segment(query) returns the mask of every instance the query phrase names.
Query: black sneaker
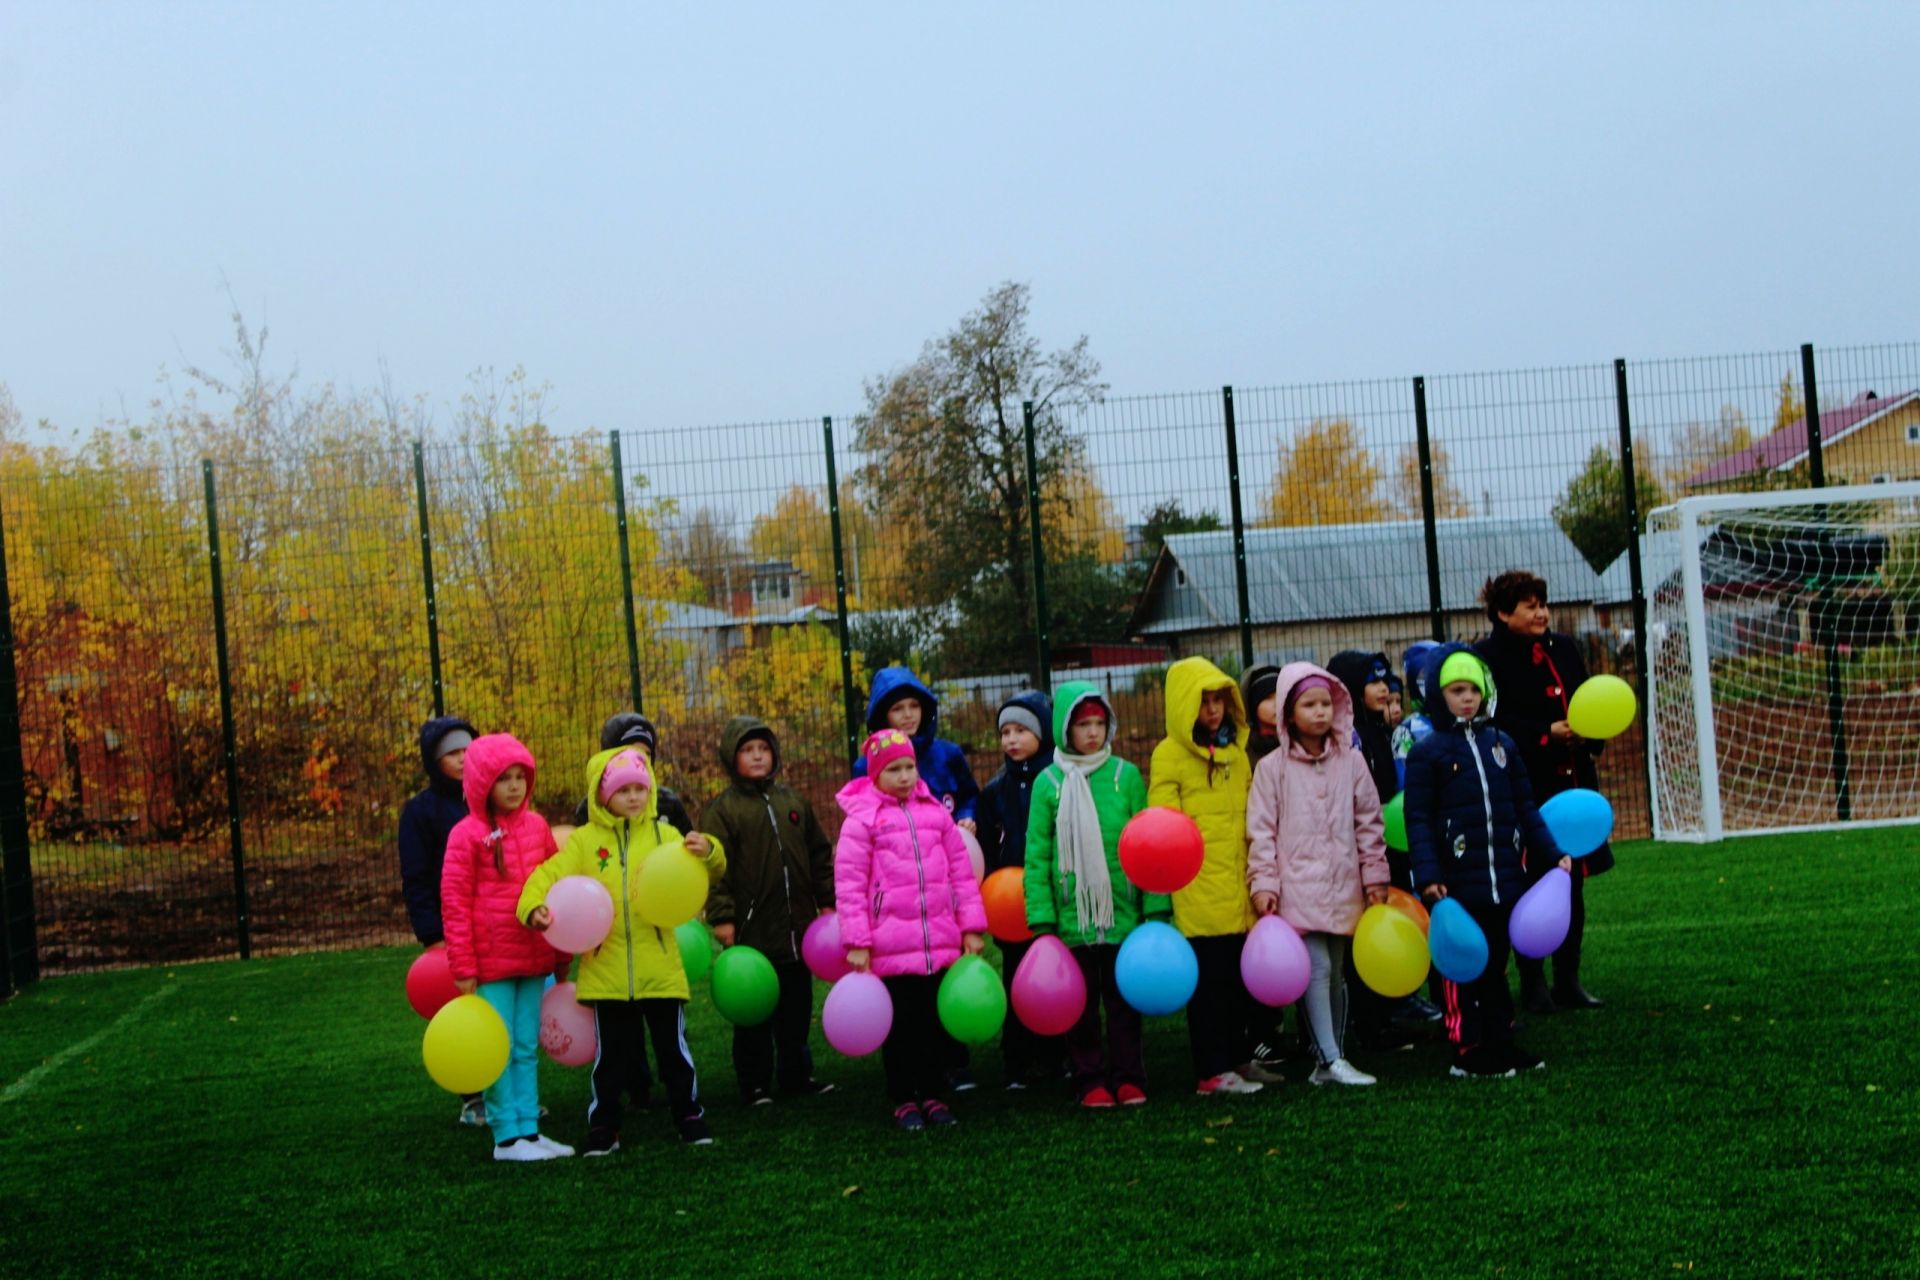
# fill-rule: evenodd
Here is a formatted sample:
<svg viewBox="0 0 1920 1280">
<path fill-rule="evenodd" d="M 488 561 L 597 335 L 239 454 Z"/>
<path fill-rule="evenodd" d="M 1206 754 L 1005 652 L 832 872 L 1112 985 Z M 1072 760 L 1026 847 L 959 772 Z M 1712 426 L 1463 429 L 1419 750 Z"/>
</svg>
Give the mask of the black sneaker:
<svg viewBox="0 0 1920 1280">
<path fill-rule="evenodd" d="M 1504 1060 L 1518 1072 L 1525 1072 L 1544 1068 L 1546 1064 L 1544 1059 L 1512 1044 L 1502 1046 Z"/>
<path fill-rule="evenodd" d="M 1476 1047 L 1456 1054 L 1449 1068 L 1449 1076 L 1455 1078 L 1511 1078 L 1517 1074 L 1516 1068 L 1504 1055 L 1490 1048 Z"/>
<path fill-rule="evenodd" d="M 713 1145 L 713 1140 L 709 1128 L 703 1116 L 690 1116 L 682 1119 L 677 1123 L 682 1143 L 689 1145 Z"/>
<path fill-rule="evenodd" d="M 1552 998 L 1557 1007 L 1563 1009 L 1595 1009 L 1604 1007 L 1605 1001 L 1592 995 L 1576 982 L 1571 985 L 1564 985 L 1553 988 Z"/>
<path fill-rule="evenodd" d="M 582 1157 L 597 1157 L 611 1155 L 620 1149 L 617 1131 L 601 1128 L 590 1130 L 582 1149 Z"/>
<path fill-rule="evenodd" d="M 771 1105 L 773 1101 L 771 1093 L 767 1089 L 757 1088 L 748 1090 L 743 1093 L 743 1102 L 749 1107 L 762 1107 Z"/>
<path fill-rule="evenodd" d="M 946 1105 L 938 1099 L 927 1099 L 920 1106 L 926 1124 L 931 1127 L 950 1127 L 958 1123 L 957 1119 Z"/>
<path fill-rule="evenodd" d="M 967 1069 L 957 1069 L 948 1073 L 947 1079 L 951 1090 L 956 1093 L 963 1093 L 975 1090 L 978 1084 L 972 1072 Z"/>
<path fill-rule="evenodd" d="M 792 1092 L 804 1096 L 822 1096 L 834 1092 L 836 1087 L 832 1082 L 810 1078 L 794 1088 Z"/>
<path fill-rule="evenodd" d="M 896 1108 L 894 1114 L 895 1127 L 903 1131 L 919 1131 L 924 1129 L 926 1122 L 918 1106 L 912 1103 L 905 1103 Z"/>
</svg>

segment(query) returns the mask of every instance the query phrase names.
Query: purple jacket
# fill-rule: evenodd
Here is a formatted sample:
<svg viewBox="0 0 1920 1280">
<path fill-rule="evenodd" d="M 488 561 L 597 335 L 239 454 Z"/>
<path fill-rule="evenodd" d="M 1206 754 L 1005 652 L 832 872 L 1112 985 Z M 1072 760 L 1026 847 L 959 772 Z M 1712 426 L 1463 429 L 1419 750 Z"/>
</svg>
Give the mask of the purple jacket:
<svg viewBox="0 0 1920 1280">
<path fill-rule="evenodd" d="M 834 874 L 836 910 L 847 949 L 871 949 L 870 971 L 881 977 L 942 972 L 960 958 L 963 932 L 985 932 L 987 925 L 985 910 L 966 847 L 951 814 L 921 781 L 906 802 L 888 797 L 864 776 L 847 784 L 836 797 L 846 817 L 835 853 Z"/>
</svg>

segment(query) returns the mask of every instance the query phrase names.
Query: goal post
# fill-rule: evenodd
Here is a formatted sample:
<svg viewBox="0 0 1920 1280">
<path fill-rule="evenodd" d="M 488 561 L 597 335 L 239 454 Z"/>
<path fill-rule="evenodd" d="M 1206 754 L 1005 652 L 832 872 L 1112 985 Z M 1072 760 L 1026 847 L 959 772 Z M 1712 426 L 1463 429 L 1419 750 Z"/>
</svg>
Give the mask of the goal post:
<svg viewBox="0 0 1920 1280">
<path fill-rule="evenodd" d="M 1647 674 L 1646 722 L 1655 837 L 1670 840 L 1717 840 L 1726 835 L 1826 829 L 1920 821 L 1920 480 L 1881 484 L 1692 497 L 1648 513 L 1643 546 L 1649 608 L 1640 657 Z"/>
</svg>

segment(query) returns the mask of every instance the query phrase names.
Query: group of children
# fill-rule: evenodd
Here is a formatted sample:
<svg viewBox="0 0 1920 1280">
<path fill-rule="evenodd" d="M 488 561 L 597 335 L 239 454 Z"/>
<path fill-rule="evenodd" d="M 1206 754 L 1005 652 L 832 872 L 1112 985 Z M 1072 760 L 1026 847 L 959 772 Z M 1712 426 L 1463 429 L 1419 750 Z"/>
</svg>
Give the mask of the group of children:
<svg viewBox="0 0 1920 1280">
<path fill-rule="evenodd" d="M 767 1022 L 733 1030 L 733 1067 L 746 1105 L 831 1090 L 812 1073 L 813 982 L 800 943 L 814 917 L 835 913 L 851 967 L 883 978 L 895 1015 L 881 1054 L 894 1123 L 905 1131 L 956 1124 L 949 1096 L 975 1087 L 968 1052 L 942 1029 L 935 998 L 945 970 L 986 947 L 986 914 L 962 830 L 976 834 L 988 870 L 1023 867 L 1028 926 L 1064 942 L 1086 981 L 1086 1007 L 1063 1037 L 1041 1037 L 1009 1017 L 1001 1043 L 1010 1091 L 1067 1076 L 1079 1106 L 1098 1110 L 1147 1102 L 1141 1016 L 1120 995 L 1114 971 L 1121 944 L 1145 921 L 1169 921 L 1192 945 L 1200 976 L 1185 1015 L 1197 1094 L 1248 1094 L 1282 1078 L 1278 1016 L 1249 997 L 1238 969 L 1247 934 L 1259 917 L 1278 913 L 1306 940 L 1312 975 L 1297 1021 L 1313 1084 L 1374 1085 L 1346 1056 L 1349 1004 L 1370 1048 L 1400 1041 L 1410 1024 L 1444 1020 L 1455 1076 L 1505 1076 L 1544 1064 L 1513 1044 L 1514 1009 L 1506 978 L 1507 917 L 1523 890 L 1553 866 L 1567 867 L 1534 801 L 1592 780 L 1597 746 L 1570 734 L 1565 709 L 1585 672 L 1570 639 L 1550 631 L 1545 582 L 1514 572 L 1486 584 L 1491 637 L 1479 645 L 1418 645 L 1406 654 L 1406 713 L 1387 657 L 1357 652 L 1250 671 L 1240 683 L 1205 658 L 1181 659 L 1166 672 L 1166 737 L 1152 750 L 1149 781 L 1115 750 L 1119 727 L 1113 704 L 1088 682 L 1013 695 L 998 709 L 1003 765 L 982 791 L 958 745 L 938 736 L 939 699 L 905 667 L 877 673 L 854 777 L 836 796 L 845 817 L 836 849 L 803 797 L 780 781 L 779 739 L 764 721 L 735 716 L 719 744 L 731 784 L 702 810 L 697 831 L 654 778 L 654 726 L 632 712 L 612 718 L 588 767 L 584 818 L 562 849 L 530 806 L 535 761 L 510 735 L 479 736 L 462 720 L 429 721 L 420 741 L 430 784 L 402 813 L 401 846 L 410 916 L 423 943 L 445 942 L 456 982 L 493 1003 L 512 1033 L 508 1072 L 461 1116 L 491 1126 L 497 1160 L 540 1160 L 573 1152 L 539 1133 L 534 1068 L 541 991 L 569 962 L 541 939 L 546 889 L 565 874 L 604 878 L 617 908 L 612 935 L 579 963 L 578 998 L 593 1008 L 599 1032 L 585 1154 L 618 1151 L 622 1095 L 643 1103 L 651 1087 L 643 1041 L 649 1037 L 681 1138 L 710 1142 L 683 1025 L 688 988 L 674 932 L 638 922 L 629 907 L 641 859 L 666 844 L 702 860 L 713 885 L 705 914 L 719 946 L 751 945 L 773 961 L 780 996 Z M 1390 885 L 1464 906 L 1488 936 L 1490 963 L 1473 983 L 1434 980 L 1439 1007 L 1416 997 L 1388 1002 L 1351 978 L 1350 941 L 1364 908 L 1387 900 Z M 1121 870 L 1118 841 L 1127 822 L 1149 805 L 1177 809 L 1195 820 L 1205 847 L 1199 874 L 1172 895 L 1143 892 Z M 1582 900 L 1576 889 L 1574 925 L 1547 987 L 1543 969 L 1522 963 L 1523 999 L 1532 1012 L 1600 1004 L 1578 982 Z M 1381 806 L 1403 789 L 1408 851 L 1385 847 Z M 1002 968 L 1009 981 L 1031 944 L 1003 943 Z M 1612 864 L 1605 848 L 1581 861 L 1574 884 Z"/>
</svg>

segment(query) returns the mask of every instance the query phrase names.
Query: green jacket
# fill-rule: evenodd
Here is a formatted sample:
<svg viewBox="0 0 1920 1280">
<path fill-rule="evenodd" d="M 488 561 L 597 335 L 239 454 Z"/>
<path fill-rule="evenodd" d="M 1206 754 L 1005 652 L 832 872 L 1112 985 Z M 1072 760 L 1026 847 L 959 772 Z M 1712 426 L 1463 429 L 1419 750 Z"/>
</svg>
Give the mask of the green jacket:
<svg viewBox="0 0 1920 1280">
<path fill-rule="evenodd" d="M 576 998 L 582 1001 L 663 998 L 688 1000 L 690 991 L 674 931 L 648 924 L 633 907 L 639 870 L 646 857 L 662 846 L 679 844 L 682 834 L 657 817 L 658 788 L 649 790 L 647 811 L 637 819 L 615 817 L 600 801 L 599 788 L 604 770 L 613 758 L 633 748 L 622 746 L 595 754 L 586 766 L 589 822 L 575 829 L 562 848 L 530 874 L 518 902 L 517 914 L 522 923 L 543 902 L 554 883 L 564 876 L 585 875 L 606 887 L 615 905 L 614 926 L 604 942 L 580 958 Z M 719 877 L 727 862 L 721 841 L 716 838 L 704 861 L 710 881 Z"/>
<path fill-rule="evenodd" d="M 1147 786 L 1138 768 L 1115 754 L 1088 778 L 1101 830 L 1113 895 L 1114 925 L 1101 936 L 1079 922 L 1073 879 L 1060 873 L 1056 829 L 1064 769 L 1057 763 L 1043 771 L 1034 784 L 1026 843 L 1024 883 L 1028 923 L 1037 932 L 1055 932 L 1068 947 L 1121 943 L 1142 920 L 1167 919 L 1173 907 L 1168 895 L 1143 893 L 1125 877 L 1118 857 L 1119 837 L 1129 820 L 1147 806 Z M 1118 737 L 1117 718 L 1096 685 L 1086 682 L 1071 682 L 1061 687 L 1055 698 L 1054 723 L 1056 751 L 1066 749 L 1073 708 L 1091 699 L 1107 710 L 1110 743 Z"/>
<path fill-rule="evenodd" d="M 720 748 L 721 761 L 734 781 L 702 809 L 699 830 L 721 841 L 727 852 L 727 867 L 708 900 L 708 923 L 736 925 L 735 943 L 754 947 L 776 962 L 799 961 L 801 937 L 815 916 L 834 907 L 833 847 L 804 796 L 777 780 L 781 760 L 777 740 L 764 720 L 737 715 L 724 726 Z M 735 755 L 748 736 L 763 736 L 774 749 L 774 771 L 767 779 L 747 780 L 735 774 Z"/>
</svg>

